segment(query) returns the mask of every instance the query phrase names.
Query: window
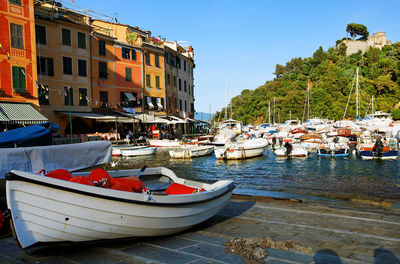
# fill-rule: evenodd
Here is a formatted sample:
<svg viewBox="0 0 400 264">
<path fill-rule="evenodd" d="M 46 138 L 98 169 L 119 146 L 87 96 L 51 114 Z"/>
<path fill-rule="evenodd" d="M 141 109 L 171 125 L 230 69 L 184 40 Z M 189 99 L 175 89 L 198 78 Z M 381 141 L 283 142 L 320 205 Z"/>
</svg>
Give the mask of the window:
<svg viewBox="0 0 400 264">
<path fill-rule="evenodd" d="M 67 57 L 63 57 L 63 74 L 73 75 L 72 74 L 72 58 Z"/>
<path fill-rule="evenodd" d="M 52 58 L 41 57 L 37 57 L 37 73 L 40 75 L 54 76 L 54 63 Z"/>
<path fill-rule="evenodd" d="M 86 49 L 86 34 L 81 32 L 79 32 L 77 33 L 78 41 L 78 48 L 85 49 Z"/>
<path fill-rule="evenodd" d="M 160 67 L 159 62 L 159 55 L 156 54 L 155 57 L 155 65 L 156 67 Z"/>
<path fill-rule="evenodd" d="M 79 105 L 82 106 L 86 106 L 88 105 L 87 90 L 86 88 L 79 88 Z"/>
<path fill-rule="evenodd" d="M 188 91 L 189 95 L 191 95 L 191 91 L 190 84 L 188 86 Z"/>
<path fill-rule="evenodd" d="M 194 103 L 191 103 L 191 113 L 194 113 L 195 111 L 194 107 Z"/>
<path fill-rule="evenodd" d="M 108 77 L 107 68 L 107 64 L 108 63 L 104 62 L 99 61 L 98 63 L 99 67 L 99 78 L 103 79 L 107 79 Z"/>
<path fill-rule="evenodd" d="M 39 25 L 35 25 L 36 37 L 36 43 L 46 45 L 46 28 L 43 26 Z"/>
<path fill-rule="evenodd" d="M 132 60 L 136 61 L 137 59 L 136 54 L 136 50 L 132 50 Z"/>
<path fill-rule="evenodd" d="M 187 101 L 185 100 L 184 104 L 185 102 L 185 112 L 187 112 Z"/>
<path fill-rule="evenodd" d="M 69 46 L 71 46 L 71 30 L 64 28 L 62 28 L 62 45 Z"/>
<path fill-rule="evenodd" d="M 174 107 L 177 111 L 178 104 L 178 100 L 179 99 L 175 98 L 174 103 Z"/>
<path fill-rule="evenodd" d="M 132 69 L 127 67 L 125 68 L 126 80 L 127 81 L 132 81 Z"/>
<path fill-rule="evenodd" d="M 167 74 L 167 84 L 170 85 L 170 74 Z"/>
<path fill-rule="evenodd" d="M 20 49 L 24 49 L 23 40 L 23 26 L 21 25 L 10 23 L 11 39 L 11 47 L 14 48 Z"/>
<path fill-rule="evenodd" d="M 177 87 L 177 78 L 175 75 L 173 79 L 174 79 L 174 87 Z"/>
<path fill-rule="evenodd" d="M 103 40 L 99 40 L 98 45 L 99 43 L 99 55 L 106 56 L 106 48 L 105 41 Z"/>
<path fill-rule="evenodd" d="M 146 74 L 146 85 L 147 87 L 151 87 L 151 82 L 150 75 L 148 74 Z"/>
<path fill-rule="evenodd" d="M 132 108 L 139 106 L 140 106 L 140 101 L 137 100 L 137 93 L 129 92 L 120 92 L 120 96 L 121 104 L 123 107 Z M 129 93 L 131 96 L 128 97 Z"/>
<path fill-rule="evenodd" d="M 103 109 L 104 108 L 108 107 L 108 92 L 106 91 L 100 91 L 100 105 Z"/>
<path fill-rule="evenodd" d="M 179 57 L 177 55 L 176 58 L 176 67 L 180 69 L 181 67 L 181 61 Z"/>
<path fill-rule="evenodd" d="M 40 87 L 38 89 L 39 104 L 42 105 L 49 105 L 49 87 L 46 85 L 40 85 Z"/>
<path fill-rule="evenodd" d="M 181 79 L 179 79 L 179 90 L 182 90 Z"/>
<path fill-rule="evenodd" d="M 172 106 L 171 96 L 170 98 L 168 95 L 167 100 L 168 109 L 171 110 Z"/>
<path fill-rule="evenodd" d="M 21 6 L 21 0 L 9 0 L 9 3 Z"/>
<path fill-rule="evenodd" d="M 155 77 L 156 83 L 156 88 L 160 88 L 160 77 L 158 76 Z"/>
<path fill-rule="evenodd" d="M 12 72 L 13 90 L 16 92 L 26 92 L 26 87 L 25 74 L 25 68 L 23 67 L 12 66 Z"/>
<path fill-rule="evenodd" d="M 182 99 L 179 99 L 179 108 L 181 112 L 182 110 Z"/>
<path fill-rule="evenodd" d="M 184 82 L 184 91 L 187 92 L 187 83 L 185 79 Z"/>
<path fill-rule="evenodd" d="M 130 56 L 131 50 L 123 47 L 122 50 L 122 57 L 126 59 L 130 59 Z"/>
<path fill-rule="evenodd" d="M 148 66 L 152 65 L 150 63 L 150 54 L 149 53 L 145 53 L 145 59 L 146 65 L 150 65 Z"/>
<path fill-rule="evenodd" d="M 186 61 L 184 61 L 184 71 L 186 71 Z"/>
<path fill-rule="evenodd" d="M 64 101 L 65 105 L 69 105 L 69 102 L 71 106 L 74 105 L 73 94 L 73 88 L 71 87 L 64 87 Z"/>
<path fill-rule="evenodd" d="M 78 74 L 79 76 L 83 76 L 86 77 L 87 75 L 87 65 L 86 67 L 87 63 L 86 60 L 82 60 L 78 59 Z"/>
</svg>

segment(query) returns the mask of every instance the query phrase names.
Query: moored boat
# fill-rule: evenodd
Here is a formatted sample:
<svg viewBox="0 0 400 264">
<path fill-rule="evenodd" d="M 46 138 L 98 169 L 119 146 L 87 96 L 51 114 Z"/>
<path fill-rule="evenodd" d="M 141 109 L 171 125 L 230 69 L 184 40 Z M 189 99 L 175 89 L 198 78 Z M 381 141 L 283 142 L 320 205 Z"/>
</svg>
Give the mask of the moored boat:
<svg viewBox="0 0 400 264">
<path fill-rule="evenodd" d="M 77 174 L 72 174 L 73 178 L 55 178 L 54 174 L 48 177 L 36 174 L 14 170 L 7 174 L 6 190 L 8 207 L 11 213 L 11 223 L 13 227 L 14 235 L 20 247 L 27 250 L 33 250 L 36 246 L 50 243 L 80 242 L 131 237 L 158 236 L 167 235 L 179 232 L 206 220 L 216 214 L 228 201 L 234 188 L 233 182 L 229 180 L 223 180 L 210 184 L 177 177 L 174 172 L 166 168 L 159 167 L 146 169 L 139 178 L 131 175 L 140 175 L 140 170 L 100 171 L 97 183 L 112 183 L 112 187 L 104 188 L 95 186 L 89 183 L 91 176 L 95 172 L 81 172 Z M 133 182 L 137 188 L 124 189 L 120 187 L 120 183 Z"/>
<path fill-rule="evenodd" d="M 148 147 L 144 145 L 142 146 L 125 145 L 120 145 L 122 146 L 112 146 L 112 156 L 121 156 L 122 149 L 123 150 L 132 150 L 145 148 Z"/>
<path fill-rule="evenodd" d="M 308 156 L 308 152 L 306 148 L 303 145 L 299 144 L 294 144 L 293 143 L 291 152 L 288 156 L 287 154 L 287 150 L 285 147 L 281 147 L 275 150 L 274 153 L 275 153 L 277 157 L 288 157 L 286 156 L 295 157 L 306 157 Z"/>
<path fill-rule="evenodd" d="M 214 151 L 214 146 L 193 146 L 189 147 L 185 147 L 179 148 L 172 150 L 169 151 L 169 155 L 173 158 L 181 159 L 197 157 L 209 155 Z"/>
<path fill-rule="evenodd" d="M 128 157 L 137 156 L 152 155 L 156 153 L 157 149 L 157 147 L 144 147 L 140 148 L 133 148 L 121 149 L 121 156 Z"/>
<path fill-rule="evenodd" d="M 244 159 L 259 156 L 263 154 L 269 143 L 264 139 L 259 138 L 257 139 L 246 140 L 235 142 L 231 142 L 227 143 L 224 147 L 214 149 L 214 152 L 217 159 Z"/>
</svg>

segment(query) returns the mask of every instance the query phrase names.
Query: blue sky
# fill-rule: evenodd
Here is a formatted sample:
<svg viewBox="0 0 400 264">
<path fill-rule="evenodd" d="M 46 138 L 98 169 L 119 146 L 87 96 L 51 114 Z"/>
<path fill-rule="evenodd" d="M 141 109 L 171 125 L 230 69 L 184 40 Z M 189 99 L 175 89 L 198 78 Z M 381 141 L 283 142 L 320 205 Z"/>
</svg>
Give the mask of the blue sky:
<svg viewBox="0 0 400 264">
<path fill-rule="evenodd" d="M 227 102 L 225 91 L 227 86 L 232 97 L 240 94 L 243 89 L 254 89 L 272 79 L 276 64 L 284 64 L 293 57 L 310 57 L 320 45 L 326 50 L 334 45 L 336 40 L 347 36 L 345 31 L 347 23 L 357 23 L 364 24 L 371 34 L 382 30 L 392 42 L 400 41 L 400 21 L 399 17 L 400 0 L 348 0 L 324 1 L 318 0 L 294 1 L 282 1 L 252 0 L 248 1 L 230 0 L 167 1 L 163 0 L 148 1 L 122 0 L 75 0 L 76 5 L 117 18 L 120 23 L 127 24 L 151 31 L 154 36 L 160 35 L 170 41 L 188 41 L 195 49 L 195 109 L 199 112 L 211 112 L 219 111 Z M 66 5 L 72 1 L 63 0 Z"/>
</svg>

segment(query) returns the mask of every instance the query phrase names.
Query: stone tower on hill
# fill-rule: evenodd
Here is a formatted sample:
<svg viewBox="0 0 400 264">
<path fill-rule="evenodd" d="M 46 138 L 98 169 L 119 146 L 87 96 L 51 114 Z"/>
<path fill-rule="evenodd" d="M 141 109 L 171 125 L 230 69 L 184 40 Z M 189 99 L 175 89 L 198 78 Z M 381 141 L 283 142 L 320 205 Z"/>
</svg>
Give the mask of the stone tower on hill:
<svg viewBox="0 0 400 264">
<path fill-rule="evenodd" d="M 350 39 L 344 40 L 341 42 L 347 46 L 347 49 L 346 56 L 356 53 L 360 50 L 364 53 L 369 47 L 373 47 L 382 49 L 383 46 L 387 45 L 391 45 L 391 41 L 387 39 L 385 33 L 383 32 L 377 32 L 370 36 L 369 35 L 367 40 L 352 40 Z"/>
</svg>

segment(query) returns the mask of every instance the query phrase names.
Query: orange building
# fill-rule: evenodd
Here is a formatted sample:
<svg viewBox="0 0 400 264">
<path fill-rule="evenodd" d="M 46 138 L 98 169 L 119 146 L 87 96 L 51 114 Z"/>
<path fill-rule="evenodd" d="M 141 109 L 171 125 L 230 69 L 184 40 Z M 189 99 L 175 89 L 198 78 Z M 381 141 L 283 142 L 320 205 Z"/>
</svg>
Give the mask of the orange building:
<svg viewBox="0 0 400 264">
<path fill-rule="evenodd" d="M 31 105 L 38 106 L 38 90 L 35 82 L 37 78 L 36 65 L 35 25 L 34 21 L 33 0 L 0 0 L 0 93 L 0 122 L 4 127 L 8 124 L 25 124 L 43 122 L 47 119 L 34 110 Z M 26 116 L 13 116 L 10 111 L 16 112 L 17 108 Z"/>
</svg>

